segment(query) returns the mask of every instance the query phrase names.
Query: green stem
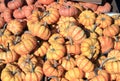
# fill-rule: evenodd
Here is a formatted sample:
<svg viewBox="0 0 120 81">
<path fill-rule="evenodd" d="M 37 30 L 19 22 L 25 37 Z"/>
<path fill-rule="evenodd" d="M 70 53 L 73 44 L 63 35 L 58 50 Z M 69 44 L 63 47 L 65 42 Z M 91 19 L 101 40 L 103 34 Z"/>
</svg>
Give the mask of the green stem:
<svg viewBox="0 0 120 81">
<path fill-rule="evenodd" d="M 7 24 L 4 24 L 2 31 L 0 31 L 0 36 L 2 36 L 6 29 Z"/>
</svg>

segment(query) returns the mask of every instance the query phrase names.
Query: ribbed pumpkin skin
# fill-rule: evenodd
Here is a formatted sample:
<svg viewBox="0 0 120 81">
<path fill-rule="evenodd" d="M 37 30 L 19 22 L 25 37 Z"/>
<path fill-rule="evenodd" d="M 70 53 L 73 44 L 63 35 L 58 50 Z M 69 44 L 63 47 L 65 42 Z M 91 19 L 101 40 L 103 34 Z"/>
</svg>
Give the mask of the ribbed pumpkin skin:
<svg viewBox="0 0 120 81">
<path fill-rule="evenodd" d="M 21 22 L 15 19 L 13 20 L 12 20 L 8 23 L 7 28 L 7 29 L 13 33 L 15 35 L 20 35 L 23 31 L 23 30 L 25 27 L 24 23 Z"/>
<path fill-rule="evenodd" d="M 65 42 L 65 41 L 62 35 L 57 33 L 53 34 L 52 35 L 49 39 L 48 42 L 51 44 L 57 43 L 62 44 L 66 43 Z"/>
<path fill-rule="evenodd" d="M 59 77 L 63 75 L 64 70 L 62 66 L 60 65 L 59 65 L 55 67 L 54 68 L 54 64 L 53 60 L 49 60 L 45 61 L 45 63 L 43 65 L 43 71 L 46 76 L 50 77 L 51 76 L 55 76 Z"/>
<path fill-rule="evenodd" d="M 2 70 L 1 75 L 1 80 L 4 81 L 23 81 L 24 75 L 24 73 L 16 66 L 9 64 Z M 13 76 L 12 74 L 13 72 Z M 14 75 L 14 73 L 15 73 L 15 74 Z"/>
<path fill-rule="evenodd" d="M 98 39 L 100 43 L 101 49 L 101 51 L 103 54 L 106 53 L 111 50 L 112 47 L 113 49 L 113 42 L 112 38 L 105 36 L 100 36 Z"/>
<path fill-rule="evenodd" d="M 30 34 L 23 34 L 21 38 L 21 39 L 20 43 L 16 44 L 14 48 L 15 52 L 19 54 L 20 55 L 24 55 L 28 54 L 36 48 L 37 42 L 36 38 Z"/>
<path fill-rule="evenodd" d="M 48 24 L 52 24 L 57 22 L 58 21 L 60 16 L 58 10 L 54 8 L 50 8 L 47 10 L 48 12 L 49 13 L 45 12 L 48 14 L 43 18 L 43 22 L 44 21 Z"/>
<path fill-rule="evenodd" d="M 109 16 L 105 14 L 100 14 L 96 19 L 96 24 L 98 24 L 100 26 L 98 27 L 105 28 L 109 26 L 112 24 L 112 18 Z"/>
<path fill-rule="evenodd" d="M 75 59 L 71 57 L 69 59 L 68 55 L 67 57 L 62 58 L 62 63 L 61 64 L 65 70 L 69 70 L 75 67 L 76 65 Z"/>
<path fill-rule="evenodd" d="M 120 51 L 118 50 L 112 49 L 114 50 L 112 50 L 109 52 L 107 57 L 110 58 L 115 57 L 115 59 L 108 60 L 111 61 L 115 61 L 120 60 Z"/>
<path fill-rule="evenodd" d="M 76 58 L 76 62 L 77 66 L 85 72 L 90 72 L 94 70 L 94 64 L 88 59 L 84 56 L 80 55 L 82 56 L 78 56 L 80 57 Z"/>
<path fill-rule="evenodd" d="M 105 70 L 109 73 L 120 73 L 120 67 L 119 69 L 120 65 L 120 61 L 115 61 L 111 62 L 107 62 L 105 65 Z"/>
<path fill-rule="evenodd" d="M 98 73 L 98 75 L 92 78 L 90 81 L 109 81 L 109 76 L 106 70 L 99 70 Z"/>
<path fill-rule="evenodd" d="M 34 55 L 42 57 L 45 55 L 46 55 L 47 51 L 49 47 L 50 46 L 48 42 L 43 42 L 40 46 L 34 53 Z"/>
<path fill-rule="evenodd" d="M 48 27 L 48 26 L 45 25 L 40 23 L 41 22 L 34 22 L 36 23 L 32 24 L 32 26 L 28 26 L 28 30 L 32 33 L 32 35 L 36 36 L 44 40 L 48 40 L 51 34 L 51 32 Z"/>
<path fill-rule="evenodd" d="M 73 42 L 76 44 L 80 44 L 86 37 L 85 31 L 80 27 L 76 25 L 72 25 L 74 26 L 69 27 L 68 32 L 68 36 L 72 38 Z"/>
<path fill-rule="evenodd" d="M 65 74 L 65 78 L 69 80 L 72 80 L 77 78 L 82 79 L 84 76 L 84 72 L 80 69 L 76 67 L 75 68 L 68 70 Z"/>
<path fill-rule="evenodd" d="M 28 70 L 31 66 L 30 63 L 33 63 L 31 64 L 36 65 L 38 61 L 37 60 L 35 56 L 31 55 L 32 56 L 28 55 L 22 55 L 18 60 L 18 64 L 21 69 L 25 72 L 26 69 L 24 68 L 28 68 Z"/>
<path fill-rule="evenodd" d="M 39 66 L 35 66 L 34 69 L 33 68 L 27 68 L 27 70 L 26 70 L 26 75 L 25 75 L 24 81 L 41 81 L 43 77 L 43 71 L 42 71 L 42 68 Z M 32 71 L 33 70 L 33 71 Z"/>
<path fill-rule="evenodd" d="M 114 49 L 119 50 L 120 50 L 120 41 L 114 41 Z"/>
<path fill-rule="evenodd" d="M 22 6 L 23 3 L 22 0 L 11 0 L 13 1 L 9 1 L 7 5 L 9 9 L 12 9 L 13 10 L 18 8 Z"/>
<path fill-rule="evenodd" d="M 1 59 L 5 60 L 2 62 L 6 64 L 8 63 L 15 62 L 18 58 L 19 57 L 17 53 L 12 49 L 10 50 L 9 50 L 5 52 L 0 52 L 0 59 Z"/>
<path fill-rule="evenodd" d="M 76 54 L 80 54 L 81 52 L 80 48 L 82 47 L 78 44 L 74 44 L 70 45 L 72 44 L 68 44 L 66 45 L 67 53 L 74 55 Z"/>
<path fill-rule="evenodd" d="M 66 51 L 65 46 L 64 46 L 60 44 L 52 44 L 48 49 L 46 54 L 46 58 L 49 59 L 59 60 L 60 59 L 65 55 Z"/>
<path fill-rule="evenodd" d="M 89 26 L 94 24 L 96 16 L 95 17 L 95 13 L 90 10 L 84 10 L 86 11 L 82 11 L 82 12 L 79 16 L 79 21 L 78 19 L 79 23 L 80 23 L 86 26 Z"/>
<path fill-rule="evenodd" d="M 113 24 L 113 25 L 107 27 L 103 30 L 103 34 L 106 36 L 112 37 L 118 34 L 120 30 L 118 25 Z"/>
<path fill-rule="evenodd" d="M 100 51 L 100 46 L 98 40 L 93 38 L 88 38 L 84 40 L 83 41 L 81 44 L 81 54 L 87 56 L 89 59 L 90 55 L 91 57 L 93 53 L 94 54 L 93 57 L 95 60 L 97 58 Z"/>
</svg>

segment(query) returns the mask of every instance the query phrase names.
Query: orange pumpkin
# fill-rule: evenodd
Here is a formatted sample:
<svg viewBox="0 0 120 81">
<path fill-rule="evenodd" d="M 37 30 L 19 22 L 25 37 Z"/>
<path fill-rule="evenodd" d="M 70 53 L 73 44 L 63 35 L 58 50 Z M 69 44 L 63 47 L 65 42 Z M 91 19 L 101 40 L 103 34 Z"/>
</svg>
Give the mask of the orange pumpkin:
<svg viewBox="0 0 120 81">
<path fill-rule="evenodd" d="M 48 24 L 52 24 L 56 23 L 59 19 L 60 16 L 58 10 L 55 8 L 51 8 L 47 9 L 44 13 L 45 13 L 45 17 L 43 17 L 43 20 Z"/>
<path fill-rule="evenodd" d="M 103 30 L 103 34 L 106 36 L 112 37 L 118 34 L 120 30 L 118 25 L 112 24 L 112 25 L 107 27 Z"/>
<path fill-rule="evenodd" d="M 25 18 L 25 14 L 23 10 L 21 9 L 23 8 L 17 8 L 19 9 L 15 9 L 13 13 L 14 18 L 18 19 L 22 19 Z"/>
<path fill-rule="evenodd" d="M 54 33 L 56 34 L 51 34 L 53 35 L 49 38 L 48 42 L 51 44 L 57 43 L 60 44 L 64 44 L 65 42 L 65 41 L 62 35 L 58 33 Z"/>
<path fill-rule="evenodd" d="M 59 81 L 57 80 L 62 81 L 69 81 L 63 77 L 52 77 L 54 78 L 50 79 L 50 81 Z"/>
<path fill-rule="evenodd" d="M 5 1 L 0 1 L 0 12 L 4 12 L 5 9 L 7 9 L 7 7 L 5 3 Z"/>
<path fill-rule="evenodd" d="M 96 60 L 100 51 L 100 45 L 98 40 L 93 38 L 88 38 L 84 40 L 83 41 L 81 44 L 81 55 L 88 56 L 86 57 L 91 58 L 95 60 L 95 58 Z"/>
<path fill-rule="evenodd" d="M 98 75 L 92 78 L 90 81 L 109 81 L 109 75 L 107 71 L 105 70 L 99 70 L 97 73 Z"/>
<path fill-rule="evenodd" d="M 3 17 L 6 22 L 10 22 L 13 18 L 12 17 L 12 10 L 11 10 L 9 8 L 5 9 L 5 11 L 3 13 Z"/>
<path fill-rule="evenodd" d="M 101 49 L 102 54 L 109 52 L 113 47 L 114 44 L 112 38 L 105 36 L 100 36 L 98 39 L 100 43 Z"/>
<path fill-rule="evenodd" d="M 48 42 L 42 42 L 38 48 L 39 49 L 35 50 L 34 55 L 42 57 L 45 56 L 49 47 L 50 46 Z"/>
<path fill-rule="evenodd" d="M 79 20 L 78 18 L 79 23 L 80 23 L 85 26 L 93 25 L 95 23 L 95 19 L 96 19 L 95 13 L 90 10 L 84 10 L 86 11 L 82 11 L 82 12 L 79 16 Z"/>
<path fill-rule="evenodd" d="M 30 68 L 31 67 L 30 63 L 32 63 L 34 66 L 37 65 L 37 61 L 38 62 L 35 56 L 31 55 L 27 54 L 29 55 L 24 55 L 19 58 L 18 60 L 18 64 L 21 69 L 25 72 L 25 70 Z"/>
<path fill-rule="evenodd" d="M 93 71 L 95 66 L 89 59 L 82 55 L 78 56 L 76 59 L 76 63 L 79 68 L 85 72 L 89 72 Z"/>
<path fill-rule="evenodd" d="M 29 68 L 24 68 L 26 69 L 25 72 L 25 76 L 24 81 L 29 81 L 27 80 L 32 81 L 41 81 L 43 77 L 43 71 L 41 67 L 37 65 L 37 66 L 32 65 L 32 62 L 30 65 L 32 66 Z M 31 78 L 32 77 L 34 78 Z"/>
<path fill-rule="evenodd" d="M 62 66 L 57 63 L 53 60 L 49 60 L 45 61 L 45 63 L 43 65 L 43 71 L 46 76 L 51 77 L 49 76 L 54 76 L 59 77 L 63 75 L 64 70 Z"/>
<path fill-rule="evenodd" d="M 59 60 L 60 59 L 65 55 L 66 51 L 65 46 L 64 46 L 60 44 L 55 43 L 57 44 L 52 44 L 48 49 L 46 55 L 47 60 L 48 59 L 52 59 Z"/>
<path fill-rule="evenodd" d="M 23 5 L 23 1 L 21 0 L 11 0 L 13 1 L 9 1 L 7 5 L 9 9 L 12 9 L 13 10 L 18 8 L 22 6 Z"/>
<path fill-rule="evenodd" d="M 120 26 L 120 15 L 113 15 L 112 17 L 114 20 L 114 24 L 115 24 L 119 26 Z"/>
<path fill-rule="evenodd" d="M 61 6 L 59 10 L 59 12 L 61 16 L 70 17 L 74 17 L 78 15 L 78 9 L 70 3 L 69 2 L 65 2 L 67 3 L 63 3 L 65 4 Z"/>
<path fill-rule="evenodd" d="M 61 64 L 65 70 L 69 70 L 75 67 L 76 65 L 75 59 L 68 54 L 67 56 L 62 58 L 61 60 Z"/>
<path fill-rule="evenodd" d="M 69 80 L 70 81 L 71 80 L 78 79 L 82 79 L 84 76 L 84 72 L 80 69 L 76 67 L 74 68 L 73 68 L 69 70 L 65 73 L 65 78 Z M 71 74 L 72 74 L 72 75 L 71 76 Z"/>
<path fill-rule="evenodd" d="M 7 49 L 3 48 L 5 50 L 2 52 L 0 52 L 0 59 L 4 60 L 2 62 L 6 64 L 7 63 L 11 63 L 16 61 L 16 59 L 17 61 L 19 56 L 18 55 L 14 50 L 15 49 L 11 49 L 9 46 L 9 45 L 8 43 L 8 48 Z"/>
<path fill-rule="evenodd" d="M 75 54 L 80 54 L 81 52 L 80 47 L 81 49 L 81 45 L 79 44 L 74 44 L 72 39 L 70 37 L 66 37 L 69 39 L 68 44 L 67 41 L 65 45 L 66 47 L 67 53 L 74 55 Z"/>
<path fill-rule="evenodd" d="M 111 50 L 108 54 L 107 58 L 111 58 L 114 57 L 116 59 L 112 59 L 108 61 L 115 61 L 120 60 L 119 56 L 120 58 L 120 51 L 118 50 L 112 49 L 114 50 Z"/>
<path fill-rule="evenodd" d="M 105 14 L 101 14 L 97 16 L 99 17 L 96 18 L 96 22 L 94 22 L 100 26 L 98 27 L 105 28 L 111 25 L 112 23 L 112 18 L 109 16 Z"/>
<path fill-rule="evenodd" d="M 44 24 L 39 23 L 41 22 L 35 22 L 34 24 L 28 25 L 28 29 L 32 34 L 33 35 L 38 37 L 44 40 L 48 40 L 51 34 L 51 32 L 48 27 L 48 25 Z"/>
<path fill-rule="evenodd" d="M 15 19 L 13 20 L 12 20 L 8 23 L 7 28 L 7 29 L 13 33 L 15 35 L 20 35 L 22 33 L 24 28 L 25 28 L 25 22 L 21 22 Z"/>
<path fill-rule="evenodd" d="M 16 65 L 8 64 L 7 65 L 2 71 L 1 74 L 1 80 L 4 81 L 9 81 L 9 80 L 13 81 L 20 80 L 18 81 L 23 81 L 25 75 Z M 7 77 L 6 78 L 6 76 L 7 76 Z M 8 76 L 9 76 L 9 77 L 8 78 Z"/>
<path fill-rule="evenodd" d="M 73 41 L 73 43 L 78 44 L 80 44 L 86 37 L 85 31 L 80 27 L 76 25 L 72 25 L 74 26 L 70 26 L 68 30 L 68 35 L 67 36 L 71 37 Z"/>
<path fill-rule="evenodd" d="M 105 63 L 105 70 L 109 73 L 115 73 L 119 74 L 120 72 L 120 67 L 119 69 L 120 65 L 120 61 L 111 61 L 113 62 L 109 62 Z"/>
<path fill-rule="evenodd" d="M 114 42 L 114 49 L 119 50 L 120 50 L 120 45 L 119 34 L 118 36 L 114 36 L 115 41 Z"/>
<path fill-rule="evenodd" d="M 36 47 L 37 45 L 37 41 L 35 37 L 28 33 L 24 33 L 23 35 L 22 33 L 21 41 L 15 45 L 14 49 L 16 53 L 18 53 L 20 55 L 24 55 L 28 54 L 33 51 Z"/>
</svg>

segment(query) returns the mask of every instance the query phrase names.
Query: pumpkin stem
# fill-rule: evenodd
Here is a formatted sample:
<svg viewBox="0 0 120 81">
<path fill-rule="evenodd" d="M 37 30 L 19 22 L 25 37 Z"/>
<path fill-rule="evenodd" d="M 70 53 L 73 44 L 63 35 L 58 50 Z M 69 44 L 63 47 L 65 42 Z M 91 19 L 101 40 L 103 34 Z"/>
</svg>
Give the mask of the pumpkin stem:
<svg viewBox="0 0 120 81">
<path fill-rule="evenodd" d="M 34 64 L 30 61 L 31 69 L 31 73 L 33 73 L 35 68 L 36 67 L 32 65 Z"/>
<path fill-rule="evenodd" d="M 118 42 L 119 40 L 119 36 L 114 36 L 115 41 Z"/>
<path fill-rule="evenodd" d="M 68 53 L 67 54 L 66 59 L 69 60 L 70 60 L 71 55 Z"/>
<path fill-rule="evenodd" d="M 45 11 L 42 17 L 41 15 L 39 18 L 40 20 L 46 16 L 49 15 L 49 11 Z"/>
<path fill-rule="evenodd" d="M 96 51 L 96 49 L 94 52 L 95 46 L 91 46 L 90 48 L 92 51 L 89 57 L 89 59 L 92 59 Z"/>
<path fill-rule="evenodd" d="M 45 76 L 44 81 L 48 81 L 47 78 L 47 76 Z"/>
<path fill-rule="evenodd" d="M 16 35 L 15 34 L 16 39 L 15 37 L 14 45 L 15 45 L 21 41 L 20 37 Z"/>
<path fill-rule="evenodd" d="M 7 51 L 11 50 L 10 49 L 10 44 L 8 43 L 7 47 Z"/>
<path fill-rule="evenodd" d="M 2 36 L 6 29 L 7 24 L 4 24 L 3 28 L 0 32 L 0 36 Z"/>
<path fill-rule="evenodd" d="M 108 61 L 112 59 L 115 59 L 115 57 L 109 57 L 111 58 L 106 58 L 102 63 L 99 68 L 100 69 L 102 69 L 103 65 Z"/>
<path fill-rule="evenodd" d="M 58 65 L 56 60 L 52 60 L 54 61 L 54 63 L 53 67 L 56 68 Z"/>
<path fill-rule="evenodd" d="M 96 27 L 97 29 L 98 24 L 96 22 L 93 27 L 92 32 L 95 32 Z"/>
</svg>

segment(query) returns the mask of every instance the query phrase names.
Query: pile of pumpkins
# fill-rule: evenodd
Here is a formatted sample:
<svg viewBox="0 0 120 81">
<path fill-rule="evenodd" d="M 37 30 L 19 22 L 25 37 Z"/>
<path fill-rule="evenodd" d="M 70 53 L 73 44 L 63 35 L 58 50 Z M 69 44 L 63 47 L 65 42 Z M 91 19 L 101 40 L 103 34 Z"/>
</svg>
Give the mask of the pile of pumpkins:
<svg viewBox="0 0 120 81">
<path fill-rule="evenodd" d="M 0 80 L 3 81 L 120 81 L 120 15 L 116 15 L 110 16 L 105 13 L 111 11 L 111 5 L 107 2 L 103 5 L 99 5 L 92 3 L 83 2 L 77 1 L 78 2 L 73 1 L 61 0 L 56 1 L 54 0 L 0 0 Z"/>
</svg>

